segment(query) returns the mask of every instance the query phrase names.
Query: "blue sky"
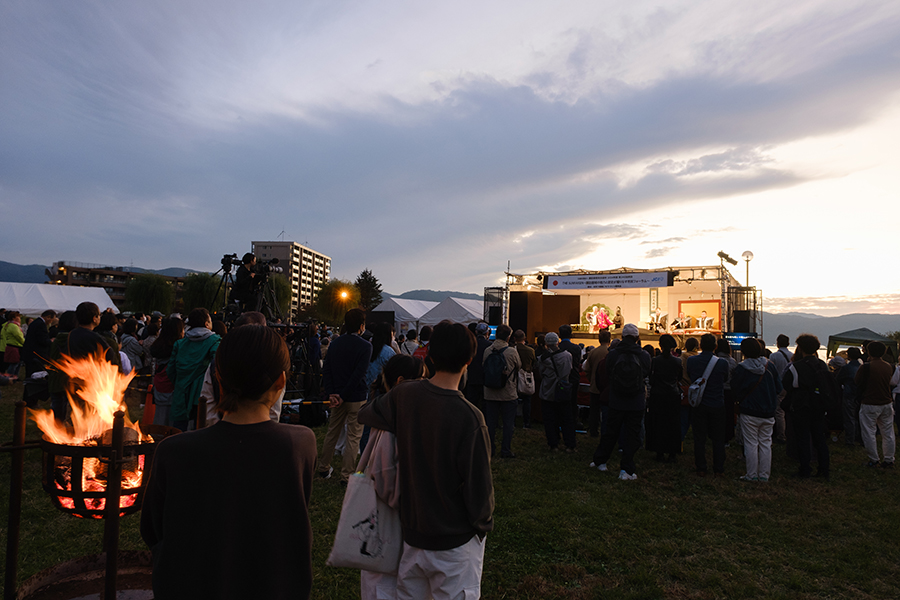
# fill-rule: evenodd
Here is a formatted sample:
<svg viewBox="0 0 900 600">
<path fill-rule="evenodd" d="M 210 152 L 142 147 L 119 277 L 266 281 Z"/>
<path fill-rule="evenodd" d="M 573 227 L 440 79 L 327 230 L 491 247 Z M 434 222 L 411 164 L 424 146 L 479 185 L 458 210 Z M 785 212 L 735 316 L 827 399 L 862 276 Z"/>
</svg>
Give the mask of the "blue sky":
<svg viewBox="0 0 900 600">
<path fill-rule="evenodd" d="M 333 276 L 351 279 L 368 267 L 391 293 L 422 287 L 476 292 L 499 281 L 509 260 L 512 270 L 642 267 L 715 263 L 719 249 L 735 256 L 752 249 L 751 284 L 762 287 L 769 308 L 830 314 L 853 311 L 900 312 L 900 294 L 890 255 L 899 219 L 900 153 L 895 142 L 900 124 L 900 4 L 893 2 L 569 2 L 545 3 L 271 2 L 42 3 L 12 0 L 0 6 L 0 207 L 9 216 L 0 247 L 4 260 L 20 263 L 70 261 L 215 270 L 223 253 L 248 251 L 250 241 L 285 236 L 333 257 Z M 743 262 L 734 272 L 743 282 Z"/>
</svg>

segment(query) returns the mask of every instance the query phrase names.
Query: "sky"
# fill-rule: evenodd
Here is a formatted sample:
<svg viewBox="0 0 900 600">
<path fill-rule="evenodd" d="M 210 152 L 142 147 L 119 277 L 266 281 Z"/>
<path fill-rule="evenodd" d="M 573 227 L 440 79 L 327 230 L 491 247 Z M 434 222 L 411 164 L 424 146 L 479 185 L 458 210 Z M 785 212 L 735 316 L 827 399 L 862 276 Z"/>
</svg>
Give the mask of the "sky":
<svg viewBox="0 0 900 600">
<path fill-rule="evenodd" d="M 391 294 L 422 288 L 476 292 L 504 281 L 504 271 L 639 268 L 717 264 L 720 250 L 740 261 L 731 271 L 744 284 L 748 274 L 741 253 L 750 249 L 749 283 L 762 289 L 765 310 L 839 314 L 858 312 L 900 313 L 896 244 L 900 210 L 900 3 L 845 0 L 831 2 L 605 1 L 419 3 L 415 2 L 177 0 L 140 3 L 9 0 L 0 4 L 0 208 L 7 217 L 0 241 L 0 259 L 21 264 L 59 261 L 215 271 L 223 254 L 248 252 L 251 240 L 291 239 L 332 257 L 332 276 L 351 280 L 369 268 Z"/>
</svg>

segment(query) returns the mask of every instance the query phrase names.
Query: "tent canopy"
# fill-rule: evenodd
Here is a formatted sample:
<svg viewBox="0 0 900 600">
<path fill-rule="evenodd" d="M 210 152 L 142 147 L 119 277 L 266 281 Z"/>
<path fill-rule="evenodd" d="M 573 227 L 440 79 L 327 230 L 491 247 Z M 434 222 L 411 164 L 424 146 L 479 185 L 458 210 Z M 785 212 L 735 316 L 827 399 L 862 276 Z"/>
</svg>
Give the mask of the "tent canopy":
<svg viewBox="0 0 900 600">
<path fill-rule="evenodd" d="M 484 304 L 482 300 L 473 300 L 448 297 L 426 313 L 419 320 L 422 325 L 428 325 L 432 326 L 444 320 L 450 320 L 454 322 L 466 324 L 483 319 Z"/>
<path fill-rule="evenodd" d="M 891 351 L 895 360 L 898 356 L 898 341 L 892 339 L 877 333 L 867 328 L 857 329 L 829 336 L 827 348 L 827 356 L 831 356 L 835 354 L 840 346 L 858 346 L 870 341 L 879 341 L 885 344 Z"/>
<path fill-rule="evenodd" d="M 386 311 L 393 311 L 397 322 L 413 322 L 418 321 L 420 317 L 436 306 L 438 302 L 396 298 L 388 298 L 373 310 L 377 312 Z"/>
<path fill-rule="evenodd" d="M 17 311 L 27 316 L 36 317 L 48 309 L 52 309 L 60 313 L 67 310 L 73 310 L 82 302 L 88 301 L 96 303 L 102 312 L 109 307 L 118 312 L 117 308 L 103 288 L 93 287 L 84 287 L 38 284 L 12 283 L 0 282 L 0 308 Z"/>
</svg>

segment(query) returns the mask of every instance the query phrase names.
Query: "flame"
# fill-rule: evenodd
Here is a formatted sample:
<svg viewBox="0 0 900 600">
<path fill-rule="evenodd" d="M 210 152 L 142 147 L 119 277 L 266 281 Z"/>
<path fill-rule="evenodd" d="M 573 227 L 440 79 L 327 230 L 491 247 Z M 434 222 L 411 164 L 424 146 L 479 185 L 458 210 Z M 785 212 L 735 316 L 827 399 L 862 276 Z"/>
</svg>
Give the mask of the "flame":
<svg viewBox="0 0 900 600">
<path fill-rule="evenodd" d="M 57 444 L 78 445 L 95 445 L 112 426 L 114 413 L 119 410 L 125 412 L 125 426 L 136 431 L 141 442 L 153 442 L 149 435 L 142 434 L 139 425 L 129 420 L 123 394 L 136 373 L 121 374 L 118 367 L 105 359 L 105 350 L 99 346 L 97 352 L 83 358 L 76 359 L 66 356 L 52 363 L 53 367 L 66 374 L 69 380 L 68 399 L 71 409 L 72 429 L 54 419 L 52 410 L 29 410 L 29 415 L 49 441 Z"/>
<path fill-rule="evenodd" d="M 153 438 L 141 431 L 139 425 L 130 421 L 123 395 L 135 373 L 121 374 L 117 365 L 107 362 L 103 348 L 98 347 L 97 352 L 79 360 L 65 356 L 51 365 L 68 376 L 69 386 L 67 393 L 71 411 L 71 427 L 56 421 L 51 410 L 29 409 L 29 415 L 50 442 L 62 445 L 93 446 L 110 445 L 114 413 L 120 410 L 125 413 L 125 441 L 130 442 L 154 442 Z M 145 457 L 141 454 L 122 463 L 122 493 L 119 500 L 119 508 L 128 508 L 135 504 L 142 483 Z M 107 486 L 107 464 L 96 457 L 84 457 L 82 464 L 81 491 L 105 493 Z M 71 458 L 57 455 L 54 470 L 55 487 L 61 492 L 73 492 Z M 68 510 L 85 509 L 103 511 L 106 505 L 106 497 L 84 498 L 84 507 L 77 506 L 73 497 L 58 493 L 59 503 Z"/>
</svg>

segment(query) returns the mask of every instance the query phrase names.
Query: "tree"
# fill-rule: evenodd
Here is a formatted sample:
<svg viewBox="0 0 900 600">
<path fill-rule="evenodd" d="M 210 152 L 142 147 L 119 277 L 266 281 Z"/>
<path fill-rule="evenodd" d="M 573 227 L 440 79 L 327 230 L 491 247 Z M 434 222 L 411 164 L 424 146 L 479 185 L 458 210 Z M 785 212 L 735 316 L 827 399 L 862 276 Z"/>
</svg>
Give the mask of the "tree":
<svg viewBox="0 0 900 600">
<path fill-rule="evenodd" d="M 182 295 L 183 303 L 187 311 L 201 307 L 205 308 L 212 313 L 222 309 L 224 289 L 219 291 L 220 278 L 208 273 L 189 274 L 183 282 Z"/>
<path fill-rule="evenodd" d="M 344 316 L 348 309 L 359 307 L 360 296 L 359 291 L 353 283 L 336 279 L 332 279 L 321 287 L 315 299 L 316 313 L 320 320 L 331 326 L 340 326 L 343 322 Z"/>
<path fill-rule="evenodd" d="M 125 290 L 125 303 L 130 311 L 151 312 L 156 310 L 166 314 L 171 313 L 174 304 L 175 294 L 171 281 L 160 275 L 149 273 L 142 273 L 134 276 L 127 282 Z"/>
<path fill-rule="evenodd" d="M 382 303 L 382 288 L 378 280 L 369 269 L 365 269 L 358 276 L 355 284 L 359 291 L 360 297 L 359 304 L 361 308 L 368 312 L 374 309 Z"/>
<path fill-rule="evenodd" d="M 890 331 L 883 334 L 884 336 L 900 342 L 900 331 Z"/>
</svg>

